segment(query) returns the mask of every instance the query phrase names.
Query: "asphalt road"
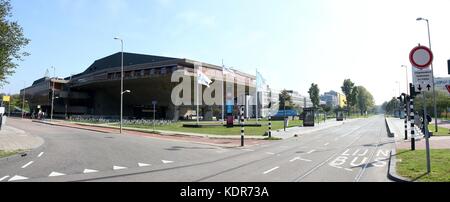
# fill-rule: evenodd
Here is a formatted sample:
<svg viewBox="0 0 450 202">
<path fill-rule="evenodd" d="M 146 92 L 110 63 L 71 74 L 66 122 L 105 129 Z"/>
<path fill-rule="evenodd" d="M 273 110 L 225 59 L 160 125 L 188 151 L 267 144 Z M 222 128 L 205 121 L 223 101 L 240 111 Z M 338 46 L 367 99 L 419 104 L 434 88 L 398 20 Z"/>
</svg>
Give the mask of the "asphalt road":
<svg viewBox="0 0 450 202">
<path fill-rule="evenodd" d="M 10 120 L 10 125 L 43 138 L 45 142 L 43 146 L 31 152 L 25 157 L 19 157 L 7 160 L 0 160 L 0 182 L 45 181 L 93 181 L 120 182 L 124 181 L 153 182 L 311 182 L 334 181 L 343 182 L 388 181 L 387 174 L 389 154 L 393 147 L 393 139 L 388 138 L 383 116 L 368 118 L 347 123 L 341 126 L 330 128 L 281 141 L 275 141 L 246 148 L 224 148 L 193 143 L 161 140 L 144 137 L 101 133 L 76 129 L 52 126 L 18 120 Z"/>
</svg>

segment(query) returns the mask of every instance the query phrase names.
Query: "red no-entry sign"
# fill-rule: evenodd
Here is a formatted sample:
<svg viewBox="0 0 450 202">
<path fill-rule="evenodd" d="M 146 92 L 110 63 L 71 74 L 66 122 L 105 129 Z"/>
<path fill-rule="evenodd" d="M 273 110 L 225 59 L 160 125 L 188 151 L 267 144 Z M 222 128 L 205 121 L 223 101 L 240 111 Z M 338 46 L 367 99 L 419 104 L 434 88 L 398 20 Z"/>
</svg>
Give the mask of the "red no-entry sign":
<svg viewBox="0 0 450 202">
<path fill-rule="evenodd" d="M 434 57 L 432 52 L 428 47 L 422 46 L 419 45 L 412 50 L 410 54 L 410 61 L 413 66 L 419 69 L 425 69 L 429 67 L 432 64 Z"/>
</svg>

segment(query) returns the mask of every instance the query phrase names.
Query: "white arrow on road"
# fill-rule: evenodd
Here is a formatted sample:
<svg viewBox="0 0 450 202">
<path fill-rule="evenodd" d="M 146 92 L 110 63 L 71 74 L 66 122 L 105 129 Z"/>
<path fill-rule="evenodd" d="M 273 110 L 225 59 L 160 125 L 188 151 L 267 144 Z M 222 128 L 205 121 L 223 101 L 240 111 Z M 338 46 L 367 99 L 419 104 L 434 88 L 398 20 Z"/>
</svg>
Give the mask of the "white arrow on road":
<svg viewBox="0 0 450 202">
<path fill-rule="evenodd" d="M 50 177 L 54 177 L 63 176 L 67 174 L 57 172 L 53 172 L 48 176 Z"/>
<path fill-rule="evenodd" d="M 173 161 L 163 160 L 161 161 L 165 164 L 175 163 Z"/>
<path fill-rule="evenodd" d="M 15 181 L 24 180 L 29 179 L 27 177 L 19 176 L 20 175 L 15 175 L 15 176 L 9 179 L 8 182 Z"/>
<path fill-rule="evenodd" d="M 140 163 L 138 163 L 138 166 L 141 167 L 145 167 L 152 166 L 150 164 Z"/>
<path fill-rule="evenodd" d="M 114 166 L 113 169 L 114 170 L 123 170 L 128 168 L 126 167 L 118 166 Z"/>
<path fill-rule="evenodd" d="M 97 170 L 87 169 L 86 169 L 82 172 L 86 174 L 89 173 L 94 173 L 99 172 Z"/>
</svg>

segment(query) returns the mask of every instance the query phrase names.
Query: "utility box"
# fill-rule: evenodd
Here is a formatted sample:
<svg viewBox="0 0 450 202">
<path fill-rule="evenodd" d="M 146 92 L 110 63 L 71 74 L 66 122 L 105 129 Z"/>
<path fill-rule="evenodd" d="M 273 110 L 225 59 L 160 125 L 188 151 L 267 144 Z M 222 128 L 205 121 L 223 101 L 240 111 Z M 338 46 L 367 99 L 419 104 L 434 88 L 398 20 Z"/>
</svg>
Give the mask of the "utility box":
<svg viewBox="0 0 450 202">
<path fill-rule="evenodd" d="M 344 121 L 344 111 L 337 111 L 336 114 L 336 120 L 339 121 Z"/>
</svg>

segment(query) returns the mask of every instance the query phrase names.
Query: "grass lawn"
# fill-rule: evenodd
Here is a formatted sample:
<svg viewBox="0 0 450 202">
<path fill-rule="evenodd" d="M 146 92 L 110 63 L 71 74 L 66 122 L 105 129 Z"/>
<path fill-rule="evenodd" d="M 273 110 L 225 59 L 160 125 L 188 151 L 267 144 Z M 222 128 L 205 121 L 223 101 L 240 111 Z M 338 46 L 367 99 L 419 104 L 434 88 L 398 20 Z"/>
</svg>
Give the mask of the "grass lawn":
<svg viewBox="0 0 450 202">
<path fill-rule="evenodd" d="M 203 134 L 220 135 L 240 135 L 240 127 L 229 128 L 223 127 L 196 128 L 186 128 L 182 125 L 190 122 L 179 122 L 174 124 L 162 126 L 156 126 L 156 130 L 161 131 L 169 131 L 182 132 Z M 268 121 L 260 121 L 263 127 L 245 127 L 245 134 L 251 136 L 263 136 L 268 130 Z M 283 129 L 283 121 L 272 121 L 272 131 Z M 153 125 L 124 125 L 124 127 L 138 128 L 153 129 Z M 289 121 L 289 127 L 293 127 L 302 126 L 303 122 L 299 120 Z M 249 121 L 248 123 L 254 123 L 257 121 Z M 113 124 L 116 126 L 118 124 Z"/>
<path fill-rule="evenodd" d="M 0 150 L 0 158 L 2 158 L 10 156 L 19 153 L 16 151 L 6 151 Z"/>
<path fill-rule="evenodd" d="M 406 150 L 399 150 L 397 153 L 397 173 L 402 176 L 416 181 L 423 182 L 450 182 L 450 149 L 437 149 L 435 150 L 431 150 L 431 169 L 432 171 L 430 175 L 426 175 L 426 154 L 425 150 L 418 150 L 414 151 Z M 401 159 L 401 161 L 398 160 Z"/>
<path fill-rule="evenodd" d="M 433 132 L 435 136 L 450 136 L 449 131 L 449 129 L 441 127 L 438 127 L 438 131 L 436 134 L 435 130 L 435 126 L 434 124 L 430 124 L 428 128 L 429 128 L 429 131 Z"/>
</svg>

